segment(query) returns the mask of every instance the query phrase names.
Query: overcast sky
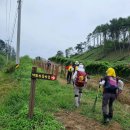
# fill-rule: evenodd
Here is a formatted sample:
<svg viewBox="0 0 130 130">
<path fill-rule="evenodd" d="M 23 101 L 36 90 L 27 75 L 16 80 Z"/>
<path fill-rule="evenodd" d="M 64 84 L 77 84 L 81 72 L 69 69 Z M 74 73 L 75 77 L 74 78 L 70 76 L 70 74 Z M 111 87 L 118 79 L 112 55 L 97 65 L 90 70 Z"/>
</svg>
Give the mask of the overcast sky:
<svg viewBox="0 0 130 130">
<path fill-rule="evenodd" d="M 46 58 L 53 56 L 57 53 L 58 49 L 63 51 L 69 47 L 75 47 L 78 43 L 86 41 L 87 34 L 93 31 L 97 25 L 104 24 L 108 22 L 113 18 L 126 17 L 130 16 L 130 0 L 23 0 L 22 5 L 21 38 L 21 47 L 20 54 L 21 56 L 26 55 L 30 55 L 28 56 L 33 57 L 40 56 Z M 12 33 L 13 23 L 15 15 L 17 0 L 4 0 L 0 0 L 0 39 L 8 40 Z M 14 36 L 11 45 L 16 49 L 16 37 L 17 27 L 16 27 Z M 6 1 L 8 2 L 6 7 Z"/>
</svg>

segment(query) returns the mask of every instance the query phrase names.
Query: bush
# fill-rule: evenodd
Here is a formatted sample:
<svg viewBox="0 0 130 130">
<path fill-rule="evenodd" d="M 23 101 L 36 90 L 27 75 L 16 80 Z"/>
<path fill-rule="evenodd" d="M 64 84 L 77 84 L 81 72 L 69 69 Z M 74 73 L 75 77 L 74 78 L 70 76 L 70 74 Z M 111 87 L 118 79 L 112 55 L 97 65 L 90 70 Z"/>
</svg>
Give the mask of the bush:
<svg viewBox="0 0 130 130">
<path fill-rule="evenodd" d="M 7 73 L 11 73 L 15 71 L 15 63 L 8 63 L 5 67 L 4 72 Z"/>
<path fill-rule="evenodd" d="M 130 77 L 130 66 L 128 66 L 123 63 L 117 64 L 119 65 L 115 64 L 111 64 L 107 62 L 103 61 L 105 62 L 101 62 L 97 61 L 91 62 L 82 61 L 82 62 L 85 66 L 86 73 L 87 72 L 91 74 L 107 74 L 105 73 L 106 71 L 109 67 L 113 67 L 116 71 L 116 74 L 119 76 Z M 70 64 L 71 63 L 75 64 L 74 63 L 74 60 L 69 58 L 61 57 L 53 57 L 49 59 L 51 60 L 58 63 L 66 65 L 66 66 Z"/>
<path fill-rule="evenodd" d="M 4 56 L 0 55 L 0 69 L 4 66 L 6 62 Z"/>
</svg>

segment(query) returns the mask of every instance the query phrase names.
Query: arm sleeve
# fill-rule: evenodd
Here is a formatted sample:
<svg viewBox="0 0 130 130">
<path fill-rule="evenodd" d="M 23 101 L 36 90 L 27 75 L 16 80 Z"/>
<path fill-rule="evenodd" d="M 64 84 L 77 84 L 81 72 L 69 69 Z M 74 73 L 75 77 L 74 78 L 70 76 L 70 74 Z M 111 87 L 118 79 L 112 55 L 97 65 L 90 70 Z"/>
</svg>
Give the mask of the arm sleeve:
<svg viewBox="0 0 130 130">
<path fill-rule="evenodd" d="M 77 73 L 77 71 L 75 71 L 75 73 L 73 75 L 72 79 L 75 80 Z"/>
<path fill-rule="evenodd" d="M 99 85 L 104 86 L 105 82 L 105 80 L 103 80 L 99 82 Z"/>
<path fill-rule="evenodd" d="M 120 90 L 123 90 L 124 84 L 125 83 L 121 80 L 118 80 L 118 86 Z"/>
<path fill-rule="evenodd" d="M 86 75 L 85 81 L 86 83 L 88 79 Z"/>
</svg>

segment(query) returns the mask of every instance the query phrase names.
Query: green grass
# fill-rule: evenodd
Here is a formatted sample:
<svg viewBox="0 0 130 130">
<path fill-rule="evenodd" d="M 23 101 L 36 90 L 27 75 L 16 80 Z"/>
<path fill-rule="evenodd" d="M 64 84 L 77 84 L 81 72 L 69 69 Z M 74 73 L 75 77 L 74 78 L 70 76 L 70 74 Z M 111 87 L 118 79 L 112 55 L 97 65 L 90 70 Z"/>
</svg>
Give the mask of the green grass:
<svg viewBox="0 0 130 130">
<path fill-rule="evenodd" d="M 31 121 L 28 117 L 28 111 L 29 99 L 30 87 L 31 77 L 30 79 L 32 65 L 32 61 L 28 57 L 24 57 L 21 61 L 20 68 L 17 69 L 14 73 L 10 74 L 6 74 L 0 73 L 0 79 L 1 77 L 0 84 L 0 94 L 4 95 L 0 98 L 0 130 L 34 130 L 32 129 L 41 130 L 63 130 L 65 129 L 63 125 L 55 119 L 54 113 L 57 112 L 62 109 L 69 111 L 75 111 L 76 109 L 74 105 L 74 97 L 73 90 L 72 86 L 64 85 L 62 85 L 57 81 L 37 80 L 36 85 L 35 98 L 35 102 L 34 115 L 32 120 Z M 92 109 L 92 108 L 96 95 L 96 91 L 92 89 L 86 90 L 86 88 L 83 92 L 82 102 L 80 107 L 79 109 L 80 113 L 87 117 L 92 118 L 100 123 L 101 123 L 102 119 L 101 108 L 101 95 L 99 96 L 96 107 L 96 110 L 93 114 Z M 115 102 L 115 109 L 114 120 L 118 122 L 122 127 L 123 125 L 124 130 L 129 130 L 130 128 L 130 113 L 126 111 L 124 111 L 124 106 L 118 102 Z M 38 68 L 38 72 L 42 71 Z M 3 86 L 4 84 L 6 84 L 4 89 Z"/>
<path fill-rule="evenodd" d="M 6 92 L 4 99 L 0 103 L 0 129 L 3 130 L 28 130 L 32 129 L 43 130 L 57 130 L 64 129 L 64 128 L 61 123 L 59 123 L 54 117 L 52 112 L 57 111 L 57 106 L 55 106 L 60 104 L 56 99 L 56 103 L 52 103 L 53 97 L 52 99 L 51 90 L 52 82 L 50 85 L 49 81 L 40 81 L 42 80 L 37 81 L 36 86 L 35 106 L 33 119 L 31 121 L 28 117 L 28 106 L 29 102 L 30 84 L 31 66 L 32 68 L 31 60 L 26 57 L 22 59 L 21 63 L 20 68 L 17 69 L 13 75 L 12 73 L 9 77 L 15 82 L 16 82 L 16 86 L 11 85 L 12 89 L 10 91 Z M 59 89 L 59 90 L 56 89 L 52 90 L 55 94 L 55 90 L 59 92 L 61 91 L 59 86 L 57 86 L 57 81 L 54 82 Z M 4 91 L 2 88 L 1 89 Z M 56 97 L 58 100 L 57 96 Z"/>
</svg>

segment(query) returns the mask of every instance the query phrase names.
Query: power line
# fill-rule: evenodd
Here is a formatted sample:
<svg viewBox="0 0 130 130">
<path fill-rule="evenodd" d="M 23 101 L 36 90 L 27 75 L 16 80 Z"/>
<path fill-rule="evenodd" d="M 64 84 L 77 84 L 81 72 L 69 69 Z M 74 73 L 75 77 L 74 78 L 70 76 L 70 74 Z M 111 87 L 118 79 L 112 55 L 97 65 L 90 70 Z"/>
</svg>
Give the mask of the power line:
<svg viewBox="0 0 130 130">
<path fill-rule="evenodd" d="M 8 33 L 10 33 L 10 21 L 11 9 L 11 0 L 10 0 L 9 7 L 9 12 L 8 25 Z M 8 34 L 8 38 L 9 40 L 9 36 Z"/>
<path fill-rule="evenodd" d="M 6 16 L 5 14 L 6 18 L 5 17 L 6 21 L 6 28 L 5 31 L 6 29 L 5 33 L 6 31 L 6 36 L 8 36 L 8 30 L 7 23 L 8 19 L 7 15 L 8 11 L 8 0 L 6 0 L 6 4 L 5 2 L 6 6 L 5 4 L 6 12 Z"/>
<path fill-rule="evenodd" d="M 16 8 L 16 12 L 15 13 L 13 25 L 11 37 L 10 38 L 10 42 L 14 41 L 13 40 L 13 38 L 15 30 L 17 18 L 17 6 Z"/>
</svg>

